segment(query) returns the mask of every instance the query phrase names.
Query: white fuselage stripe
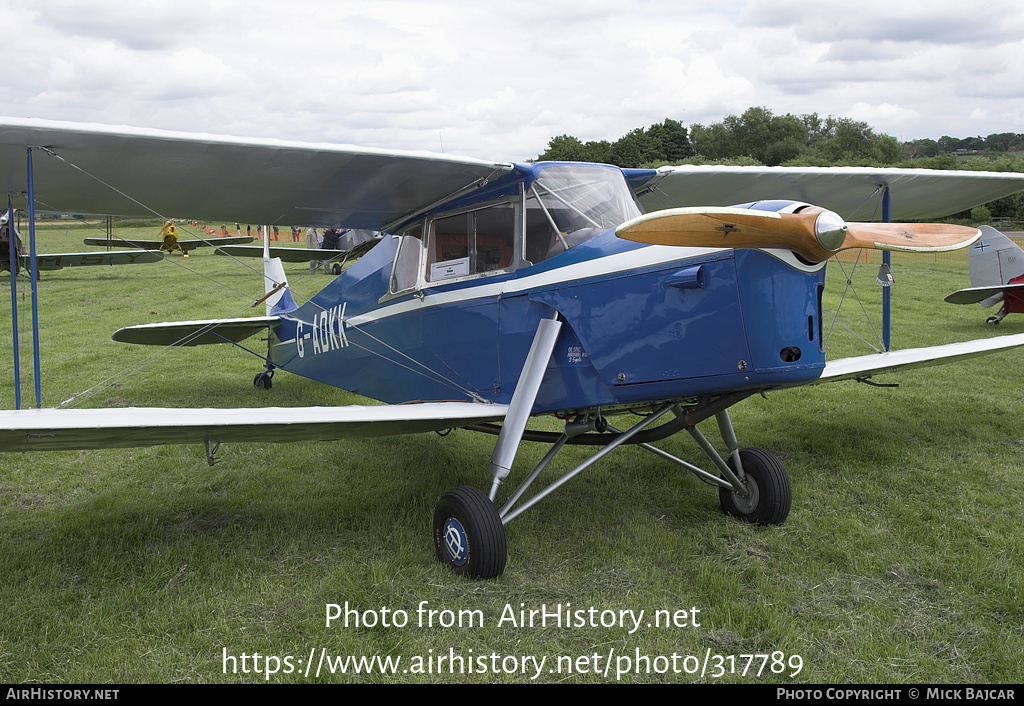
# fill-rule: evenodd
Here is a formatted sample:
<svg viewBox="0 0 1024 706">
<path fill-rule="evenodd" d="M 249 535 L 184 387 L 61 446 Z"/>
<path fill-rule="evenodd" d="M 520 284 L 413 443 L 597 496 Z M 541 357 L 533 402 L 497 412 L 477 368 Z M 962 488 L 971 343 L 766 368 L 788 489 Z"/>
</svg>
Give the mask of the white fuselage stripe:
<svg viewBox="0 0 1024 706">
<path fill-rule="evenodd" d="M 423 296 L 385 306 L 368 313 L 348 318 L 345 325 L 357 326 L 423 308 L 517 293 L 551 285 L 618 273 L 711 254 L 728 250 L 723 248 L 684 248 L 673 246 L 657 246 L 654 245 L 622 253 L 618 253 L 554 269 L 526 277 L 485 284 L 481 283 L 471 283 L 462 288 Z"/>
</svg>

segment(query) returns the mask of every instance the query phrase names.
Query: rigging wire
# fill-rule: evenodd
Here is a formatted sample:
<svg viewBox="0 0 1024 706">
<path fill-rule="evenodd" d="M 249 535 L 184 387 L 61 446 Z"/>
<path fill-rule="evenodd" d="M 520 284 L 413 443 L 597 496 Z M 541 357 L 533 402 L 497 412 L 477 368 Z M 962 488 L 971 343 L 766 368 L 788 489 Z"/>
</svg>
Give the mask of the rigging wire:
<svg viewBox="0 0 1024 706">
<path fill-rule="evenodd" d="M 176 342 L 158 349 L 141 360 L 136 362 L 109 376 L 105 379 L 61 402 L 58 407 L 63 408 L 70 405 L 74 407 L 91 398 L 104 389 L 111 387 L 119 381 L 140 372 L 160 359 L 172 349 L 185 346 L 200 336 L 216 327 L 218 322 L 230 317 L 224 317 L 184 336 Z M 232 313 L 237 313 L 249 307 L 247 303 L 235 309 Z"/>
<path fill-rule="evenodd" d="M 427 371 L 426 373 L 415 369 L 395 360 L 388 358 L 383 354 L 361 345 L 356 344 L 349 340 L 349 345 L 354 345 L 369 353 L 376 355 L 386 361 L 392 363 L 434 382 L 438 382 L 461 392 L 474 401 L 485 402 L 483 398 L 475 391 L 469 389 L 449 379 L 442 374 L 378 338 L 359 327 L 345 322 L 346 329 L 357 331 L 383 346 Z M 447 366 L 451 372 L 456 372 Z"/>
<path fill-rule="evenodd" d="M 64 407 L 73 402 L 77 405 L 91 398 L 101 390 L 109 387 L 122 379 L 139 372 L 163 357 L 170 349 L 184 345 L 214 328 L 218 322 L 231 317 L 251 306 L 246 303 L 198 330 L 159 350 L 96 384 L 61 402 L 59 407 Z M 164 221 L 171 220 L 162 214 L 102 179 L 84 169 L 48 148 L 39 147 L 40 150 L 127 199 L 141 208 Z M 192 274 L 207 280 L 243 297 L 251 302 L 253 298 L 250 294 L 189 267 L 176 259 L 164 257 L 164 260 Z M 259 275 L 261 279 L 265 279 L 265 273 L 233 255 L 228 255 L 235 262 Z M 214 243 L 183 226 L 181 230 L 212 247 Z M 60 213 L 62 210 L 35 198 L 44 208 Z M 79 221 L 100 230 L 80 216 L 72 214 Z M 115 235 L 115 239 L 127 243 L 126 239 Z M 306 297 L 299 295 L 302 300 L 310 301 Z"/>
<path fill-rule="evenodd" d="M 250 296 L 249 294 L 196 270 L 189 267 L 185 263 L 174 258 L 164 257 L 163 261 L 167 262 L 201 278 L 206 279 L 228 290 L 246 297 Z M 91 223 L 85 217 L 75 214 L 67 214 L 89 227 L 106 234 L 106 231 L 102 231 L 99 227 Z M 50 210 L 59 212 L 59 209 L 36 198 L 37 203 Z M 262 276 L 261 272 L 247 263 L 243 263 L 232 256 L 239 263 Z M 130 240 L 115 235 L 111 242 L 119 242 L 130 243 Z M 182 225 L 182 230 L 190 234 L 194 234 Z"/>
<path fill-rule="evenodd" d="M 39 146 L 38 149 L 55 158 L 89 178 L 94 180 L 137 205 L 165 222 L 172 219 L 162 214 L 104 180 L 65 158 L 51 149 L 46 147 Z M 171 260 L 171 263 L 181 268 L 205 278 L 232 291 L 241 293 L 229 286 L 210 277 L 196 272 L 177 260 Z M 259 269 L 229 253 L 223 253 L 228 257 L 241 266 L 264 278 L 264 273 Z M 183 225 L 183 231 L 212 247 L 216 247 L 215 242 L 207 239 Z M 35 199 L 39 203 L 43 204 L 46 208 L 62 213 L 60 209 Z M 125 239 L 115 236 L 118 241 L 129 242 Z M 73 216 L 82 220 L 80 216 Z"/>
<path fill-rule="evenodd" d="M 77 406 L 122 379 L 140 372 L 160 359 L 172 349 L 186 345 L 215 328 L 221 322 L 251 306 L 247 303 L 223 316 L 185 335 L 177 341 L 164 347 L 93 386 L 61 402 L 59 407 Z M 443 374 L 414 359 L 359 327 L 351 326 L 352 330 L 359 331 L 381 345 L 423 369 L 426 373 L 364 346 L 349 341 L 350 344 L 421 376 L 454 389 L 476 401 L 485 401 L 478 393 L 448 378 Z M 169 220 L 166 216 L 49 149 L 40 147 L 43 151 L 134 203 L 143 209 L 165 221 Z M 245 292 L 219 281 L 215 278 L 197 271 L 176 260 L 164 258 L 179 267 L 251 300 L 251 296 Z M 229 254 L 230 259 L 265 278 L 265 273 Z M 302 300 L 326 312 L 326 307 L 303 295 L 298 295 Z M 212 242 L 183 226 L 183 231 L 212 246 Z M 228 341 L 268 363 L 267 358 L 259 355 L 233 341 Z M 35 199 L 48 209 L 60 212 L 57 208 Z M 300 275 L 299 281 L 314 274 L 318 270 Z M 116 237 L 117 240 L 128 242 L 125 238 Z M 295 293 L 289 286 L 294 297 Z"/>
<path fill-rule="evenodd" d="M 853 276 L 857 269 L 861 256 L 865 253 L 862 247 L 858 252 L 849 274 L 837 256 L 833 255 L 830 259 L 834 260 L 846 278 L 846 285 L 834 314 L 828 313 L 833 322 L 821 346 L 826 349 L 833 330 L 837 323 L 865 343 L 877 353 L 882 350 L 854 331 L 850 326 L 838 318 L 848 292 L 852 292 L 853 296 L 859 305 L 866 321 L 880 346 L 885 347 L 853 283 Z M 844 220 L 850 220 L 869 201 L 884 190 L 884 185 L 878 185 L 875 190 L 864 199 Z M 877 217 L 879 204 L 877 201 L 871 217 L 872 221 Z"/>
</svg>

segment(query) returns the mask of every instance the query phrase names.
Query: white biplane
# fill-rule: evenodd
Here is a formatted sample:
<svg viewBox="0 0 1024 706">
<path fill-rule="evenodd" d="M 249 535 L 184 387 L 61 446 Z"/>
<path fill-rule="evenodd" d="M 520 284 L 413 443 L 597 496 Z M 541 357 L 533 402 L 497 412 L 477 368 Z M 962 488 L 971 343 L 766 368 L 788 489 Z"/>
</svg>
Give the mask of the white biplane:
<svg viewBox="0 0 1024 706">
<path fill-rule="evenodd" d="M 0 447 L 5 450 L 89 449 L 193 442 L 206 445 L 209 460 L 221 442 L 276 442 L 395 434 L 464 427 L 496 433 L 488 491 L 463 485 L 442 496 L 435 510 L 434 538 L 437 557 L 458 573 L 480 578 L 501 575 L 507 561 L 504 525 L 622 444 L 639 444 L 718 488 L 723 511 L 750 523 L 779 524 L 792 506 L 790 481 L 780 462 L 765 450 L 740 448 L 727 409 L 749 396 L 773 389 L 851 379 L 952 361 L 1024 345 L 1024 334 L 825 362 L 822 298 L 826 260 L 847 247 L 929 252 L 967 246 L 979 236 L 973 227 L 848 222 L 837 213 L 851 214 L 874 195 L 893 190 L 892 216 L 909 219 L 941 216 L 1024 189 L 1024 175 L 914 170 L 683 167 L 647 170 L 578 163 L 513 164 L 418 153 L 23 120 L 1 120 L 0 170 L 9 192 L 24 194 L 29 188 L 21 169 L 27 148 L 36 153 L 35 177 L 45 202 L 70 213 L 138 214 L 140 202 L 160 215 L 366 229 L 389 234 L 308 302 L 296 303 L 279 262 L 264 253 L 265 314 L 249 318 L 137 325 L 115 332 L 118 341 L 160 345 L 195 345 L 238 341 L 258 333 L 268 334 L 268 350 L 254 384 L 267 389 L 279 369 L 385 401 L 385 406 L 235 409 L 36 409 L 0 413 Z M 590 458 L 524 501 L 524 493 L 566 443 L 600 447 Z M 522 440 L 551 441 L 551 450 L 515 491 L 498 500 Z M 652 443 L 685 429 L 712 464 L 709 471 L 655 448 Z M 554 415 L 565 421 L 561 434 L 526 430 L 533 415 Z M 714 417 L 728 453 L 722 454 L 697 425 Z M 624 430 L 612 425 L 626 411 L 641 419 Z"/>
</svg>

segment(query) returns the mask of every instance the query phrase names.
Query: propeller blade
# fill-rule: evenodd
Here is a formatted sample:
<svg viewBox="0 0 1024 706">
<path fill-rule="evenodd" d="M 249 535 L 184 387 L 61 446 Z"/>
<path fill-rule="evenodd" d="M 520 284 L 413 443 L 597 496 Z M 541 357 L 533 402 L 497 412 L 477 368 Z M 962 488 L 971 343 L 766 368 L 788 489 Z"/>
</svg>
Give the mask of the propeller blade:
<svg viewBox="0 0 1024 706">
<path fill-rule="evenodd" d="M 636 218 L 616 228 L 617 237 L 648 244 L 699 247 L 743 248 L 783 248 L 792 250 L 811 262 L 822 262 L 842 249 L 863 248 L 930 252 L 951 250 L 967 246 L 980 236 L 980 231 L 969 227 L 939 224 L 847 223 L 834 213 L 817 207 L 806 207 L 797 214 L 730 208 L 685 208 L 660 211 Z"/>
<path fill-rule="evenodd" d="M 850 223 L 846 240 L 840 249 L 857 248 L 861 247 L 888 250 L 930 252 L 938 252 L 959 249 L 971 244 L 981 236 L 980 230 L 970 227 L 945 224 L 926 223 L 914 224 L 886 223 Z"/>
</svg>

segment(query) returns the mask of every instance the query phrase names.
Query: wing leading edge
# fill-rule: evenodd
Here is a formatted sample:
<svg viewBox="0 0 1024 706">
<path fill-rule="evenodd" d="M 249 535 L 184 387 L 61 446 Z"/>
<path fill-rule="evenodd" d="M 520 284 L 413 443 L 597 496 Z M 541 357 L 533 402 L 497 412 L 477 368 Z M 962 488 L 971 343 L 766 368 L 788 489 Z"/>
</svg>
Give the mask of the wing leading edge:
<svg viewBox="0 0 1024 706">
<path fill-rule="evenodd" d="M 50 271 L 73 267 L 151 263 L 162 260 L 162 255 L 158 253 L 133 251 L 124 251 L 67 253 L 37 254 L 37 266 L 40 271 Z M 24 256 L 22 265 L 27 267 L 28 257 Z"/>
<path fill-rule="evenodd" d="M 230 319 L 165 322 L 127 327 L 117 330 L 112 336 L 114 341 L 146 345 L 175 346 L 192 346 L 242 341 L 277 324 L 281 319 L 277 316 L 253 317 Z"/>
<path fill-rule="evenodd" d="M 15 451 L 80 450 L 139 447 L 171 444 L 244 442 L 275 443 L 379 436 L 436 431 L 479 423 L 502 421 L 508 406 L 454 402 L 385 406 L 356 406 L 284 408 L 188 409 L 174 408 L 43 409 L 0 411 L 0 450 Z"/>
<path fill-rule="evenodd" d="M 810 384 L 816 384 L 854 379 L 865 379 L 877 374 L 895 372 L 899 370 L 928 367 L 985 355 L 1017 347 L 1024 346 L 1024 333 L 985 339 L 980 339 L 930 347 L 893 351 L 877 354 L 827 361 L 821 376 Z"/>
<path fill-rule="evenodd" d="M 967 304 L 980 303 L 987 299 L 1011 290 L 1024 290 L 1024 283 L 1018 284 L 1009 284 L 980 287 L 967 288 L 951 293 L 944 298 L 944 302 L 956 304 Z M 987 306 L 991 307 L 997 301 L 993 300 Z"/>
<path fill-rule="evenodd" d="M 339 259 L 352 255 L 354 251 L 314 249 L 294 247 L 272 246 L 268 248 L 270 257 L 279 258 L 282 262 L 295 263 L 301 262 L 307 263 L 311 260 L 326 260 Z M 262 247 L 254 246 L 228 246 L 218 248 L 213 252 L 217 255 L 259 258 L 263 257 L 264 251 Z"/>
<path fill-rule="evenodd" d="M 192 249 L 206 247 L 216 247 L 224 245 L 248 243 L 255 239 L 250 236 L 240 236 L 236 237 L 216 237 L 209 240 L 189 239 L 179 240 L 178 245 L 186 252 Z M 83 241 L 86 245 L 103 246 L 108 246 L 112 244 L 129 246 L 145 250 L 160 250 L 164 245 L 164 240 L 147 240 L 117 239 L 109 240 L 105 238 L 87 238 Z"/>
</svg>

